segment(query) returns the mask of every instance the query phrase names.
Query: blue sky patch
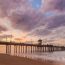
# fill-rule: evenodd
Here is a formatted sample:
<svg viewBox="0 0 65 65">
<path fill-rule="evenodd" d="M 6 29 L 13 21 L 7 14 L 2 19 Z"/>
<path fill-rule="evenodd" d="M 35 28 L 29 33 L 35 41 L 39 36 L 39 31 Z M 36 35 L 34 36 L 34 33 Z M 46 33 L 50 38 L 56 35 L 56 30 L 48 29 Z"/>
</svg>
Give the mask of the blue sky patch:
<svg viewBox="0 0 65 65">
<path fill-rule="evenodd" d="M 38 9 L 41 7 L 41 0 L 33 0 L 31 3 L 33 8 Z"/>
</svg>

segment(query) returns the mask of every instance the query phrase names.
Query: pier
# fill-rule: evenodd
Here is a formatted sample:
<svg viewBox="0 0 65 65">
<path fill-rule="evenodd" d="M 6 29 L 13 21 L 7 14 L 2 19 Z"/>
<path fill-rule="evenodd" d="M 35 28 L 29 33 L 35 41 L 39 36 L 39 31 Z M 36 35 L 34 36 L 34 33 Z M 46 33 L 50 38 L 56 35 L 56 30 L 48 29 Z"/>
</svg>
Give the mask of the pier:
<svg viewBox="0 0 65 65">
<path fill-rule="evenodd" d="M 30 49 L 30 53 L 39 52 L 49 52 L 60 51 L 64 51 L 65 49 L 65 47 L 63 46 L 58 46 L 50 45 L 46 44 L 48 45 L 35 44 L 31 44 L 21 43 L 9 42 L 0 42 L 0 45 L 2 45 L 6 46 L 6 54 L 9 54 L 10 55 L 12 51 L 12 45 L 14 47 L 13 50 L 14 50 L 14 54 L 29 53 L 28 52 L 28 47 Z"/>
</svg>

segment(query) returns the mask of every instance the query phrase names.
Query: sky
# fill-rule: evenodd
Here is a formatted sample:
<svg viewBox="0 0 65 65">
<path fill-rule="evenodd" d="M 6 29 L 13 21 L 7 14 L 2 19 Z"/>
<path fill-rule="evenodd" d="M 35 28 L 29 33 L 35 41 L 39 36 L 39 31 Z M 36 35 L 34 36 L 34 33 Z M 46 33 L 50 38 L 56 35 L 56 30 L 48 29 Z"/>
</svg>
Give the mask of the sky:
<svg viewBox="0 0 65 65">
<path fill-rule="evenodd" d="M 53 43 L 59 44 L 57 43 L 64 44 L 65 42 L 65 0 L 0 0 L 0 39 L 6 38 L 7 35 L 8 38 L 12 38 L 11 37 L 15 40 L 23 40 L 21 41 L 28 40 L 26 41 L 33 39 L 31 40 L 36 40 L 42 38 L 44 42 L 48 41 L 47 42 L 51 43 L 55 44 Z"/>
</svg>

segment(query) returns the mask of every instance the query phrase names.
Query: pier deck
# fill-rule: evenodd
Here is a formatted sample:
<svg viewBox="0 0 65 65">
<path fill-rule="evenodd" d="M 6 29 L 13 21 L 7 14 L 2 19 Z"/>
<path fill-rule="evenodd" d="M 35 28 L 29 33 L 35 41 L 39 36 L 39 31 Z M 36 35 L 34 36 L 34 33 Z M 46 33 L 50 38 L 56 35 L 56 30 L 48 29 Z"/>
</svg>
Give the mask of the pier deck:
<svg viewBox="0 0 65 65">
<path fill-rule="evenodd" d="M 64 51 L 65 49 L 65 47 L 63 46 L 59 46 L 49 45 L 45 45 L 33 44 L 20 43 L 10 42 L 0 42 L 0 45 L 5 45 L 6 47 L 6 54 L 11 54 L 12 50 L 12 47 L 10 46 L 14 46 L 13 51 L 14 49 L 14 54 L 21 53 L 28 53 L 28 46 L 30 49 L 30 53 L 39 52 L 49 52 L 60 51 Z"/>
</svg>

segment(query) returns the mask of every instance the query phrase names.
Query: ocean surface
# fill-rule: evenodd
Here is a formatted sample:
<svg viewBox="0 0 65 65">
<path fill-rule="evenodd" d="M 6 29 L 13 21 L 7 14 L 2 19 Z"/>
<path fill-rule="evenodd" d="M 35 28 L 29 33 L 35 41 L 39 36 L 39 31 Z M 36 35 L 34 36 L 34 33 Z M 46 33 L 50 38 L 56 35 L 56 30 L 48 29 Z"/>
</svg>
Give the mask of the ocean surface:
<svg viewBox="0 0 65 65">
<path fill-rule="evenodd" d="M 43 61 L 44 60 L 59 61 L 64 62 L 65 62 L 65 51 L 58 51 L 54 52 L 37 52 L 30 54 L 32 53 L 23 53 L 17 54 L 17 56 L 30 58 L 33 59 L 39 59 Z M 6 47 L 4 46 L 0 46 L 0 53 L 4 53 L 5 55 L 5 51 Z M 12 45 L 12 50 L 11 55 L 14 55 L 13 47 Z"/>
</svg>

